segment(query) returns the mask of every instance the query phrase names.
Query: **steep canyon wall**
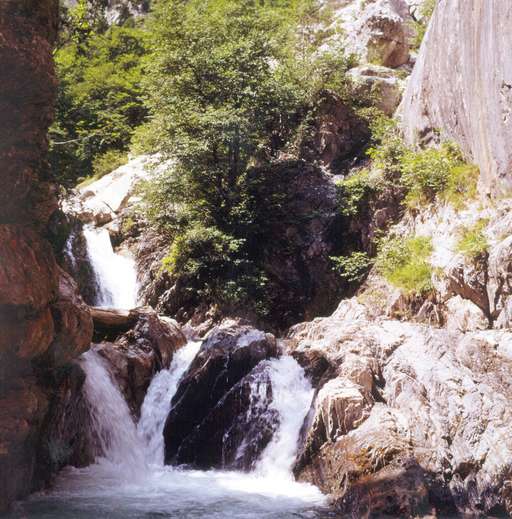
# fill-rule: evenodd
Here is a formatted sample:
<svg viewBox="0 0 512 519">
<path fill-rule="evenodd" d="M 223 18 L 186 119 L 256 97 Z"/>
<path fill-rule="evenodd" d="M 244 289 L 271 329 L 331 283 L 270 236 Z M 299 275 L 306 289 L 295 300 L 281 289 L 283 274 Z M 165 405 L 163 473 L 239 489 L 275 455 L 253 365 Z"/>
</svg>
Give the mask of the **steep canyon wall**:
<svg viewBox="0 0 512 519">
<path fill-rule="evenodd" d="M 482 188 L 489 194 L 509 194 L 512 187 L 512 75 L 512 61 L 509 56 L 512 45 L 512 33 L 509 28 L 512 21 L 512 2 L 500 0 L 440 0 L 423 43 L 402 104 L 401 111 L 406 138 L 410 142 L 428 143 L 441 137 L 456 141 L 468 157 L 481 168 Z"/>
<path fill-rule="evenodd" d="M 52 46 L 58 29 L 58 0 L 3 0 L 0 6 L 0 111 L 2 118 L 0 141 L 0 171 L 3 179 L 0 193 L 0 405 L 0 512 L 12 501 L 33 489 L 40 428 L 51 402 L 58 370 L 89 347 L 92 333 L 92 321 L 88 310 L 77 293 L 74 281 L 58 267 L 51 245 L 45 238 L 49 222 L 57 207 L 55 188 L 49 178 L 46 164 L 47 130 L 52 120 L 56 83 L 52 59 Z"/>
</svg>

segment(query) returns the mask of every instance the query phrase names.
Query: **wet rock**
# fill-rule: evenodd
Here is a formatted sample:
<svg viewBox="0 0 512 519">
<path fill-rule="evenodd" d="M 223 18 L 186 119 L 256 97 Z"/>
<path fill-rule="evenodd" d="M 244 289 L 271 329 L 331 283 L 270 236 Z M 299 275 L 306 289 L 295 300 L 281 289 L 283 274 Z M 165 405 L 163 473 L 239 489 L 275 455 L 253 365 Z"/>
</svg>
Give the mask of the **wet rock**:
<svg viewBox="0 0 512 519">
<path fill-rule="evenodd" d="M 55 323 L 55 336 L 49 350 L 47 362 L 54 366 L 59 366 L 69 362 L 89 349 L 93 330 L 93 323 L 90 310 L 79 294 L 77 285 L 71 276 L 59 267 L 59 290 L 56 302 L 52 304 L 51 308 L 53 319 Z"/>
<path fill-rule="evenodd" d="M 254 369 L 227 392 L 202 421 L 181 444 L 176 454 L 175 463 L 186 464 L 203 469 L 218 468 L 242 470 L 253 469 L 258 458 L 272 438 L 279 423 L 278 411 L 270 407 L 272 402 L 272 386 L 267 363 L 261 362 Z"/>
<path fill-rule="evenodd" d="M 507 424 L 512 417 L 507 403 L 512 393 L 511 333 L 504 331 L 486 330 L 461 333 L 373 316 L 353 299 L 342 302 L 333 316 L 298 325 L 290 333 L 299 350 L 318 349 L 337 367 L 336 377 L 317 393 L 304 436 L 307 440 L 296 470 L 299 479 L 313 482 L 326 492 L 333 495 L 341 513 L 357 516 L 387 514 L 406 517 L 424 514 L 471 514 L 478 516 L 497 510 L 512 512 L 505 482 L 512 473 L 512 437 Z"/>
<path fill-rule="evenodd" d="M 60 368 L 52 374 L 52 379 L 47 382 L 55 388 L 51 399 L 48 412 L 42 425 L 37 452 L 37 470 L 35 477 L 37 487 L 50 485 L 55 474 L 63 467 L 69 465 L 76 467 L 86 466 L 94 461 L 94 443 L 89 433 L 91 429 L 89 412 L 82 390 L 85 379 L 85 374 L 78 363 L 73 362 Z"/>
<path fill-rule="evenodd" d="M 165 452 L 165 464 L 180 462 L 179 449 L 204 421 L 222 398 L 261 361 L 278 355 L 276 340 L 272 335 L 264 333 L 249 326 L 228 324 L 214 328 L 203 343 L 199 352 L 181 381 L 172 402 L 172 408 L 167 418 L 164 430 Z"/>
<path fill-rule="evenodd" d="M 154 311 L 138 309 L 135 325 L 128 331 L 119 337 L 113 342 L 105 342 L 95 345 L 94 349 L 104 358 L 108 361 L 110 369 L 127 401 L 134 416 L 139 417 L 140 409 L 150 383 L 154 375 L 158 370 L 169 368 L 174 352 L 185 345 L 187 341 L 177 323 L 171 319 L 157 316 Z"/>
<path fill-rule="evenodd" d="M 24 376 L 6 388 L 4 378 L 0 394 L 0 490 L 0 510 L 4 511 L 13 500 L 25 495 L 31 491 L 36 460 L 39 430 L 48 408 L 48 401 L 47 397 L 33 376 Z"/>
<path fill-rule="evenodd" d="M 299 364 L 304 370 L 306 375 L 311 381 L 313 387 L 319 386 L 326 377 L 332 378 L 334 366 L 322 352 L 316 349 L 312 350 L 306 349 L 308 350 L 296 350 L 292 351 L 291 355 Z"/>
</svg>

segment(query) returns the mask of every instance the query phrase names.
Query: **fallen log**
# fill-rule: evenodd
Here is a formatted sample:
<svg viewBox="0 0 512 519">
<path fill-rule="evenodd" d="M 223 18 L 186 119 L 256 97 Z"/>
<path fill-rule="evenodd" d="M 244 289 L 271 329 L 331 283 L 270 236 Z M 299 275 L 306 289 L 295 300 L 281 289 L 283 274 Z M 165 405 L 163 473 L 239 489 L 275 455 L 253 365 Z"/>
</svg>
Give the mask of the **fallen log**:
<svg viewBox="0 0 512 519">
<path fill-rule="evenodd" d="M 90 307 L 90 309 L 93 320 L 95 336 L 114 338 L 126 332 L 134 326 L 141 315 L 152 311 L 146 307 L 128 310 L 109 308 Z"/>
</svg>

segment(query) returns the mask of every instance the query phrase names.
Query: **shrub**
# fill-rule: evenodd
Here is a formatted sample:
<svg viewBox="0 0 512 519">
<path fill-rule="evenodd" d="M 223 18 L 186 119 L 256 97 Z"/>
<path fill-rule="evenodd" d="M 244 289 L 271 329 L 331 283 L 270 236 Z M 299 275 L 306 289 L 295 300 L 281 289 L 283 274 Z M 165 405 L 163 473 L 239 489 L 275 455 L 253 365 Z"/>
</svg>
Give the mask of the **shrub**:
<svg viewBox="0 0 512 519">
<path fill-rule="evenodd" d="M 267 311 L 266 278 L 244 254 L 244 241 L 236 238 L 213 227 L 205 227 L 197 225 L 190 228 L 183 234 L 176 237 L 171 246 L 168 256 L 162 260 L 162 268 L 168 272 L 174 279 L 179 279 L 189 297 L 217 304 L 233 306 L 250 303 L 262 316 Z"/>
<path fill-rule="evenodd" d="M 464 163 L 460 153 L 457 148 L 450 144 L 444 144 L 439 148 L 430 148 L 418 151 L 408 150 L 404 153 L 401 162 L 401 169 L 403 182 L 408 191 L 405 202 L 409 208 L 416 208 L 427 203 L 433 202 L 438 194 L 444 193 L 448 186 L 450 174 L 453 168 L 454 168 Z"/>
<path fill-rule="evenodd" d="M 485 230 L 489 222 L 488 219 L 479 219 L 472 227 L 464 228 L 461 234 L 461 236 L 457 244 L 457 251 L 461 253 L 471 260 L 476 261 L 484 256 L 488 251 L 489 244 L 485 234 Z"/>
<path fill-rule="evenodd" d="M 457 209 L 462 209 L 468 201 L 476 198 L 478 194 L 478 183 L 480 172 L 478 167 L 472 164 L 462 163 L 451 168 L 449 173 L 445 192 L 442 197 Z"/>
<path fill-rule="evenodd" d="M 366 169 L 362 169 L 344 179 L 336 183 L 340 211 L 343 216 L 350 217 L 358 215 L 368 201 L 372 193 L 378 190 L 381 178 L 376 172 Z"/>
<path fill-rule="evenodd" d="M 376 262 L 379 272 L 393 285 L 401 289 L 407 294 L 424 294 L 432 290 L 432 268 L 429 262 L 429 258 L 433 250 L 430 238 L 422 237 L 410 237 L 406 239 L 399 236 L 392 236 L 382 240 L 379 245 L 379 250 Z"/>
<path fill-rule="evenodd" d="M 329 257 L 333 263 L 333 268 L 345 280 L 350 283 L 360 283 L 365 277 L 371 265 L 371 260 L 365 252 L 354 252 L 348 256 Z"/>
</svg>

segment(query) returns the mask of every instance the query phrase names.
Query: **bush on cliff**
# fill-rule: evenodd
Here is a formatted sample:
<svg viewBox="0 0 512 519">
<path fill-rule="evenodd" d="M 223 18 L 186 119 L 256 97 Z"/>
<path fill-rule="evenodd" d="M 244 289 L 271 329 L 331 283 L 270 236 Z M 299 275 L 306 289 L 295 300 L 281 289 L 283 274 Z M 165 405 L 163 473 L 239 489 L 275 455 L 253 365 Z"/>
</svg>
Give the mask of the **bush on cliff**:
<svg viewBox="0 0 512 519">
<path fill-rule="evenodd" d="M 424 294 L 432 290 L 432 267 L 429 258 L 433 250 L 431 239 L 426 237 L 410 237 L 405 239 L 400 236 L 390 236 L 381 240 L 376 261 L 377 270 L 393 285 L 402 290 L 407 294 L 414 294 L 419 295 Z"/>
</svg>

